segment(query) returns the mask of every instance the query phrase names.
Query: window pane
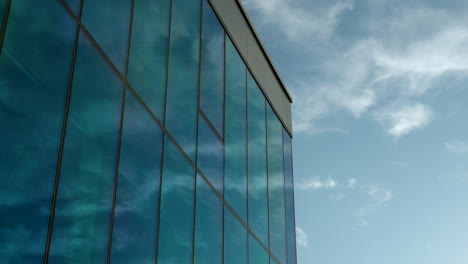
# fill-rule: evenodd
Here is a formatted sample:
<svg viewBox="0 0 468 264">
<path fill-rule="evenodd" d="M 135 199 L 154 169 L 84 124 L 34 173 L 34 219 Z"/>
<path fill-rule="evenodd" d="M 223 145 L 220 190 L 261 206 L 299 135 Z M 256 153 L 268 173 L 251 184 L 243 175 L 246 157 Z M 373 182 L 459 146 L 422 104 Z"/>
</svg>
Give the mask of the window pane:
<svg viewBox="0 0 468 264">
<path fill-rule="evenodd" d="M 78 17 L 79 14 L 80 4 L 81 0 L 65 0 L 69 6 Z"/>
<path fill-rule="evenodd" d="M 288 263 L 289 264 L 296 264 L 296 247 L 295 224 L 294 195 L 293 181 L 292 152 L 292 145 L 291 138 L 284 128 L 283 130 L 284 154 L 284 162 L 285 184 L 286 214 L 287 236 Z"/>
<path fill-rule="evenodd" d="M 125 67 L 127 52 L 131 7 L 131 0 L 95 0 L 89 1 L 83 1 L 82 21 L 84 25 L 89 31 L 100 46 L 123 75 Z"/>
<path fill-rule="evenodd" d="M 268 177 L 269 199 L 269 220 L 270 242 L 270 250 L 281 263 L 286 263 L 286 251 L 285 208 L 283 161 L 282 125 L 273 111 L 271 107 L 267 104 L 267 137 L 268 159 Z"/>
<path fill-rule="evenodd" d="M 224 85 L 223 81 L 224 77 L 224 30 L 207 0 L 203 0 L 203 13 L 202 36 L 201 78 L 201 88 L 200 102 L 202 110 L 216 129 L 219 134 L 223 135 L 223 107 Z"/>
<path fill-rule="evenodd" d="M 225 124 L 225 199 L 238 214 L 246 221 L 247 217 L 247 161 L 246 154 L 247 153 L 246 130 L 246 68 L 237 51 L 231 41 L 226 36 L 226 69 Z"/>
<path fill-rule="evenodd" d="M 13 0 L 11 4 L 8 24 L 0 57 L 0 134 L 1 141 L 0 164 L 1 183 L 0 188 L 0 227 L 0 263 L 42 263 L 47 234 L 51 203 L 61 135 L 76 26 L 72 19 L 58 1 L 43 1 Z M 1 6 L 7 2 L 2 0 Z M 1 10 L 1 18 L 5 10 Z"/>
<path fill-rule="evenodd" d="M 195 253 L 194 264 L 222 264 L 222 234 L 223 212 L 223 203 L 208 185 L 200 175 L 197 178 L 196 205 L 196 214 L 195 237 Z"/>
<path fill-rule="evenodd" d="M 128 79 L 133 88 L 134 88 L 152 111 L 161 121 L 164 119 L 164 106 L 166 81 L 169 25 L 170 4 L 170 0 L 161 0 L 157 1 L 147 0 L 139 0 L 134 2 L 134 11 L 129 66 Z"/>
<path fill-rule="evenodd" d="M 173 0 L 172 4 L 170 57 L 168 78 L 166 117 L 166 127 L 178 143 L 193 161 L 196 153 L 195 152 L 197 116 L 199 60 L 200 30 L 200 8 L 201 4 L 200 0 Z"/>
<path fill-rule="evenodd" d="M 224 209 L 224 264 L 242 264 L 247 263 L 247 232 L 244 227 L 226 206 Z"/>
<path fill-rule="evenodd" d="M 270 256 L 269 255 L 253 236 L 249 235 L 249 263 L 262 264 L 269 264 L 269 260 Z"/>
<path fill-rule="evenodd" d="M 131 92 L 127 91 L 125 108 L 120 157 L 118 185 L 114 221 L 112 251 L 112 263 L 116 264 L 137 263 L 153 263 L 156 249 L 156 232 L 158 212 L 162 136 L 162 132 L 157 124 L 137 100 Z"/>
<path fill-rule="evenodd" d="M 161 197 L 160 220 L 158 250 L 158 264 L 187 264 L 192 263 L 192 252 L 194 209 L 195 170 L 175 145 L 165 136 Z"/>
<path fill-rule="evenodd" d="M 122 89 L 123 85 L 121 81 L 92 45 L 85 35 L 81 33 L 79 41 L 67 127 L 57 200 L 49 263 L 102 263 L 106 261 L 116 162 L 116 157 L 120 123 Z"/>
<path fill-rule="evenodd" d="M 208 179 L 212 185 L 216 188 L 218 192 L 223 193 L 223 146 L 211 128 L 207 123 L 204 118 L 200 115 L 199 119 L 198 148 L 198 167 L 202 172 Z"/>
<path fill-rule="evenodd" d="M 266 135 L 266 124 L 265 99 L 260 89 L 255 81 L 249 73 L 248 76 L 248 172 L 249 214 L 249 226 L 264 245 L 268 246 L 268 204 L 267 181 Z"/>
</svg>

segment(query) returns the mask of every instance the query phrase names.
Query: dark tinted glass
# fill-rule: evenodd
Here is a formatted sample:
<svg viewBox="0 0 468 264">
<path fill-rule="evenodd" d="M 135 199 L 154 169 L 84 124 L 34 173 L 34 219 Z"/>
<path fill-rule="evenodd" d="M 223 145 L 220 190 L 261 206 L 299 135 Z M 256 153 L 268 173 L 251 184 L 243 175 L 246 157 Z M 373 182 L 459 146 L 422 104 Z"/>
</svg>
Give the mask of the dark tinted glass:
<svg viewBox="0 0 468 264">
<path fill-rule="evenodd" d="M 170 5 L 170 0 L 161 0 L 157 1 L 149 0 L 139 0 L 134 2 L 134 10 L 128 77 L 129 82 L 142 98 L 155 115 L 162 121 L 164 118 L 164 106 L 167 66 Z"/>
<path fill-rule="evenodd" d="M 245 228 L 232 213 L 226 206 L 224 209 L 224 264 L 240 264 L 247 263 L 247 232 Z"/>
<path fill-rule="evenodd" d="M 158 210 L 162 137 L 162 131 L 156 123 L 137 100 L 131 92 L 127 91 L 126 98 L 120 157 L 118 184 L 115 211 L 113 232 L 112 255 L 111 261 L 115 264 L 120 263 L 124 264 L 131 263 L 153 263 L 156 249 L 156 233 Z"/>
<path fill-rule="evenodd" d="M 248 76 L 248 191 L 249 197 L 248 201 L 249 217 L 248 222 L 249 226 L 255 233 L 260 240 L 264 245 L 268 245 L 268 208 L 267 173 L 266 142 L 266 115 L 265 108 L 266 106 L 264 97 L 260 89 L 255 81 L 249 73 Z"/>
<path fill-rule="evenodd" d="M 129 31 L 131 8 L 131 0 L 85 0 L 83 3 L 82 18 L 82 22 L 105 52 L 121 73 L 124 73 L 127 54 Z"/>
<path fill-rule="evenodd" d="M 273 111 L 271 107 L 267 104 L 267 141 L 268 157 L 268 179 L 269 201 L 269 228 L 270 250 L 281 263 L 286 263 L 286 256 L 285 203 L 284 181 L 283 166 L 283 145 L 282 138 L 283 136 L 282 125 Z"/>
<path fill-rule="evenodd" d="M 203 12 L 202 35 L 201 74 L 201 88 L 200 102 L 201 108 L 210 121 L 216 129 L 219 134 L 223 135 L 223 107 L 224 85 L 223 79 L 224 77 L 224 30 L 207 0 L 203 0 Z"/>
<path fill-rule="evenodd" d="M 230 40 L 226 37 L 226 66 L 225 129 L 225 199 L 242 218 L 245 221 L 247 221 L 247 160 L 246 156 L 247 152 L 246 109 L 246 68 L 242 60 L 234 46 Z"/>
<path fill-rule="evenodd" d="M 78 17 L 79 14 L 80 4 L 81 0 L 65 0 L 69 6 Z"/>
<path fill-rule="evenodd" d="M 76 26 L 72 19 L 58 1 L 43 1 L 13 0 L 11 5 L 8 24 L 0 57 L 0 138 L 1 142 L 0 163 L 0 263 L 42 263 L 47 233 L 51 201 L 58 157 L 73 47 Z M 4 7 L 6 0 L 1 0 L 0 6 Z M 0 14 L 3 19 L 4 8 Z"/>
<path fill-rule="evenodd" d="M 92 45 L 85 35 L 81 33 L 79 41 L 64 148 L 51 245 L 49 263 L 102 263 L 106 261 L 116 164 L 116 159 L 120 122 L 123 85 L 121 81 Z"/>
<path fill-rule="evenodd" d="M 286 212 L 287 243 L 288 259 L 288 264 L 296 264 L 296 247 L 295 224 L 294 195 L 293 180 L 292 145 L 291 138 L 284 128 L 283 130 L 284 167 L 285 183 L 285 190 Z"/>
<path fill-rule="evenodd" d="M 194 264 L 218 264 L 222 263 L 222 255 L 223 203 L 219 198 L 207 184 L 201 176 L 197 176 L 196 202 L 195 247 L 195 251 Z"/>
<path fill-rule="evenodd" d="M 174 144 L 165 136 L 161 193 L 160 222 L 158 248 L 158 264 L 184 264 L 192 263 L 192 246 L 194 226 L 194 206 L 195 170 Z"/>
<path fill-rule="evenodd" d="M 204 118 L 200 115 L 199 119 L 198 146 L 198 167 L 202 172 L 209 180 L 212 185 L 216 188 L 218 192 L 223 193 L 223 145 L 216 136 L 212 129 L 208 125 Z"/>
<path fill-rule="evenodd" d="M 189 156 L 194 161 L 195 151 L 197 116 L 199 60 L 200 30 L 200 12 L 201 4 L 200 0 L 172 0 L 171 32 L 168 77 L 166 117 L 166 127 L 178 143 Z"/>
<path fill-rule="evenodd" d="M 249 263 L 260 264 L 269 264 L 269 260 L 270 256 L 269 255 L 265 250 L 252 235 L 249 235 Z"/>
</svg>

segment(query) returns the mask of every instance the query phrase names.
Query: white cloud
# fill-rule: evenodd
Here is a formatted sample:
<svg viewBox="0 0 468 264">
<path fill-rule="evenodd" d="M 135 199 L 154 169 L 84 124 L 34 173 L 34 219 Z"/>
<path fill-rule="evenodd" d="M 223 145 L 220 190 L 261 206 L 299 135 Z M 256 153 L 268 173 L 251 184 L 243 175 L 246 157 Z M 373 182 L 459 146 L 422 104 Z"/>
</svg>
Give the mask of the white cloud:
<svg viewBox="0 0 468 264">
<path fill-rule="evenodd" d="M 337 181 L 329 176 L 327 180 L 323 181 L 319 178 L 318 177 L 314 177 L 300 183 L 297 183 L 295 187 L 300 190 L 311 190 L 328 189 L 332 189 L 336 187 L 337 185 Z"/>
<path fill-rule="evenodd" d="M 361 224 L 365 226 L 369 225 L 369 224 L 366 218 L 369 214 L 385 207 L 389 206 L 393 196 L 392 191 L 388 189 L 381 185 L 372 184 L 368 186 L 364 189 L 368 197 L 368 200 L 366 204 L 355 211 L 356 216 L 361 223 Z"/>
<path fill-rule="evenodd" d="M 446 150 L 453 153 L 461 155 L 468 153 L 468 144 L 467 142 L 459 141 L 454 141 L 450 142 L 445 142 L 444 145 Z"/>
<path fill-rule="evenodd" d="M 357 183 L 357 179 L 355 178 L 350 178 L 352 179 L 348 179 L 348 183 L 346 188 L 350 189 L 354 189 L 355 188 Z"/>
<path fill-rule="evenodd" d="M 409 133 L 414 130 L 419 129 L 424 127 L 432 120 L 433 116 L 431 109 L 427 106 L 420 103 L 412 103 L 414 104 L 391 105 L 378 111 L 375 116 L 378 122 L 382 123 L 385 127 L 387 133 L 396 138 Z"/>
<path fill-rule="evenodd" d="M 304 231 L 304 230 L 299 227 L 296 227 L 296 240 L 297 246 L 302 247 L 307 247 L 308 245 L 308 239 L 307 235 Z"/>
</svg>

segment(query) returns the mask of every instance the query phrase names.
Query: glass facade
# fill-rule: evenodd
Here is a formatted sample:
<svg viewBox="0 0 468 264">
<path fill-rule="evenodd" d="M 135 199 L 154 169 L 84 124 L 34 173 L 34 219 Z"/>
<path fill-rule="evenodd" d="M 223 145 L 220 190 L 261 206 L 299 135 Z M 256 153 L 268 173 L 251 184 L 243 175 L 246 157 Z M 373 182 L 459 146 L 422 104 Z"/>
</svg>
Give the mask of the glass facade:
<svg viewBox="0 0 468 264">
<path fill-rule="evenodd" d="M 244 59 L 208 0 L 131 0 L 109 1 L 52 0 L 48 1 L 0 0 L 0 115 L 2 147 L 0 154 L 0 263 L 66 263 L 225 264 L 296 264 L 294 198 L 291 139 Z"/>
</svg>

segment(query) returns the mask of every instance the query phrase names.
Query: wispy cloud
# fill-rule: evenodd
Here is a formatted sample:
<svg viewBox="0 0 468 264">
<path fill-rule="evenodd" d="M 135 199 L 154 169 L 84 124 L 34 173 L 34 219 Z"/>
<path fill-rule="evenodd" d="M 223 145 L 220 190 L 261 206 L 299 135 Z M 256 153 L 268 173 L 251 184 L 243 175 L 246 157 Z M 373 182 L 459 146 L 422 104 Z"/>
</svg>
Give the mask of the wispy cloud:
<svg viewBox="0 0 468 264">
<path fill-rule="evenodd" d="M 414 130 L 422 128 L 426 126 L 431 121 L 433 117 L 432 110 L 427 106 L 420 103 L 414 103 L 410 104 L 396 105 L 391 105 L 378 111 L 375 115 L 376 120 L 381 123 L 382 123 L 385 128 L 387 133 L 396 138 L 409 133 Z"/>
<path fill-rule="evenodd" d="M 326 180 L 322 181 L 319 177 L 314 177 L 296 184 L 295 188 L 301 190 L 311 190 L 328 189 L 332 189 L 336 187 L 338 182 L 334 179 L 330 177 Z"/>
<path fill-rule="evenodd" d="M 355 178 L 350 178 L 352 179 L 348 179 L 348 182 L 346 188 L 350 189 L 354 189 L 356 187 L 357 183 L 357 179 Z"/>
<path fill-rule="evenodd" d="M 368 200 L 366 204 L 355 211 L 355 215 L 363 226 L 369 225 L 367 220 L 367 216 L 371 213 L 383 208 L 389 206 L 392 199 L 393 195 L 392 191 L 388 189 L 381 185 L 377 185 L 373 184 L 366 187 L 363 189 L 368 197 Z"/>
<path fill-rule="evenodd" d="M 307 247 L 308 245 L 308 239 L 307 235 L 304 231 L 304 230 L 299 227 L 296 226 L 296 240 L 297 246 L 302 247 Z"/>
<path fill-rule="evenodd" d="M 293 1 L 275 0 L 243 0 L 243 2 L 249 9 L 258 11 L 263 19 L 263 25 L 273 26 L 291 41 L 298 42 L 310 41 L 312 39 L 329 39 L 333 34 L 342 14 L 353 9 L 353 1 L 340 1 L 329 6 L 312 11 L 305 9 L 301 7 Z"/>
<path fill-rule="evenodd" d="M 465 155 L 467 152 L 468 154 L 468 144 L 467 142 L 459 141 L 452 141 L 450 142 L 445 142 L 444 145 L 446 151 L 460 155 Z"/>
</svg>

